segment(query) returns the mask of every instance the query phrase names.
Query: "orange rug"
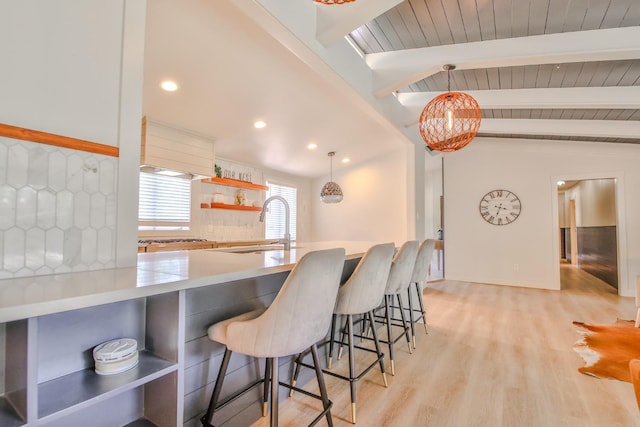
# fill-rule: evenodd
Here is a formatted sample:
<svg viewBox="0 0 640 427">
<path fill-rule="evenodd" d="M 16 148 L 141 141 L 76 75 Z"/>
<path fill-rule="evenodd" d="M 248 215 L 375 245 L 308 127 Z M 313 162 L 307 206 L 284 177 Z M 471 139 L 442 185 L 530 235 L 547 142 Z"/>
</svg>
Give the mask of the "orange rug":
<svg viewBox="0 0 640 427">
<path fill-rule="evenodd" d="M 580 328 L 579 332 L 583 334 L 583 338 L 574 344 L 574 349 L 585 361 L 585 366 L 578 369 L 580 372 L 600 378 L 612 378 L 632 383 L 629 367 L 630 359 L 640 358 L 640 328 L 634 328 L 634 321 L 619 320 L 613 325 L 591 325 L 576 321 L 572 323 Z"/>
</svg>

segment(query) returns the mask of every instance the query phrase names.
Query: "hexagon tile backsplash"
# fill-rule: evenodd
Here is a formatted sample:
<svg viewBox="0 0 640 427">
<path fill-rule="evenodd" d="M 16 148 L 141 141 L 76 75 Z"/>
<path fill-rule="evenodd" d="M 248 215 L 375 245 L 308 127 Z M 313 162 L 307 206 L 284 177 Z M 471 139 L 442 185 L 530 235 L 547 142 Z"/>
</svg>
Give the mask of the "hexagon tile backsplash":
<svg viewBox="0 0 640 427">
<path fill-rule="evenodd" d="M 115 267 L 115 252 L 118 158 L 48 145 L 0 137 L 0 279 L 9 278 L 111 268 Z"/>
</svg>

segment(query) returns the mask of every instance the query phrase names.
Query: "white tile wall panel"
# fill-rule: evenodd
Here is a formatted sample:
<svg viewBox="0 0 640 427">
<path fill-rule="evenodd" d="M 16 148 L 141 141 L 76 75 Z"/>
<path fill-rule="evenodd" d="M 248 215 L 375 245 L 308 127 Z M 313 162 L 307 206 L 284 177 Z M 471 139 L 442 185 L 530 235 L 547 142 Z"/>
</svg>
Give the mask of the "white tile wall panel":
<svg viewBox="0 0 640 427">
<path fill-rule="evenodd" d="M 117 158 L 75 150 L 0 137 L 0 278 L 4 278 L 61 273 L 94 269 L 111 268 L 115 266 L 115 243 L 117 204 Z"/>
</svg>

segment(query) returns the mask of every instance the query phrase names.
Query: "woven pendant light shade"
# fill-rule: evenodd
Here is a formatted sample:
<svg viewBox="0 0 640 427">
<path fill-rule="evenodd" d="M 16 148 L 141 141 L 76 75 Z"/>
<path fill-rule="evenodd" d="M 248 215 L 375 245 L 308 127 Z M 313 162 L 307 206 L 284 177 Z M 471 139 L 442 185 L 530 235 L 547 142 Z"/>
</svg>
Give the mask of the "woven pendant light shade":
<svg viewBox="0 0 640 427">
<path fill-rule="evenodd" d="M 481 109 L 476 100 L 470 95 L 460 92 L 451 92 L 449 79 L 449 91 L 434 98 L 424 108 L 419 118 L 419 129 L 424 142 L 433 150 L 447 152 L 456 151 L 468 145 L 478 132 L 481 120 Z M 454 66 L 444 66 L 448 73 Z"/>
<path fill-rule="evenodd" d="M 331 161 L 331 167 L 330 180 L 325 184 L 321 190 L 321 200 L 325 203 L 340 203 L 343 199 L 343 195 L 342 191 L 340 187 L 337 183 L 332 181 L 332 159 L 336 152 L 329 152 L 328 155 Z"/>
</svg>

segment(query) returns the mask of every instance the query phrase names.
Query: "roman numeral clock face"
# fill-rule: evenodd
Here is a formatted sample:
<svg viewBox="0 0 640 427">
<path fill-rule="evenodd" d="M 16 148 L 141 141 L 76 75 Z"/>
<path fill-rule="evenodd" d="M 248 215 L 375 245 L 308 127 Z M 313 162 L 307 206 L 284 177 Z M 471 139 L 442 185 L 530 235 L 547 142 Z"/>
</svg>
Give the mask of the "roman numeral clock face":
<svg viewBox="0 0 640 427">
<path fill-rule="evenodd" d="M 519 217 L 521 210 L 521 203 L 519 198 L 513 193 L 507 190 L 493 190 L 482 197 L 479 206 L 480 214 L 484 220 L 493 225 L 506 225 L 511 223 Z"/>
</svg>

